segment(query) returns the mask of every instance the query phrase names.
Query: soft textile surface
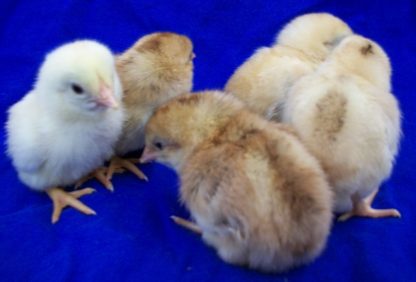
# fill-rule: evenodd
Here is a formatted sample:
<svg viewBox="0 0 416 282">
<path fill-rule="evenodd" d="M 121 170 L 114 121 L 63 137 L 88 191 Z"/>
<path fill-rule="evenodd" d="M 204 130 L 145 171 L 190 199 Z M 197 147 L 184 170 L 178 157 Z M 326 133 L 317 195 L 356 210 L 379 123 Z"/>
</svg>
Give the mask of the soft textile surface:
<svg viewBox="0 0 416 282">
<path fill-rule="evenodd" d="M 1 123 L 5 121 L 7 108 L 22 97 L 32 86 L 38 68 L 46 52 L 65 42 L 81 38 L 94 38 L 106 44 L 116 52 L 121 52 L 142 35 L 155 31 L 173 31 L 188 35 L 195 43 L 195 90 L 221 88 L 232 73 L 257 47 L 270 44 L 276 33 L 287 21 L 300 14 L 319 11 L 331 12 L 345 20 L 355 31 L 379 42 L 390 56 L 393 67 L 393 89 L 400 102 L 403 113 L 403 137 L 400 154 L 392 178 L 383 185 L 375 203 L 376 207 L 397 207 L 404 216 L 400 219 L 353 219 L 343 223 L 334 223 L 327 247 L 323 254 L 312 264 L 281 275 L 267 275 L 228 265 L 220 260 L 212 249 L 204 245 L 198 236 L 180 228 L 171 222 L 169 215 L 189 216 L 177 201 L 178 179 L 171 170 L 156 164 L 143 165 L 143 169 L 150 179 L 149 183 L 141 182 L 130 173 L 114 176 L 115 193 L 110 193 L 93 180 L 87 184 L 97 189 L 97 193 L 81 199 L 98 212 L 96 216 L 85 216 L 72 209 L 65 210 L 58 225 L 50 224 L 52 205 L 47 195 L 33 192 L 20 183 L 9 159 L 3 154 L 0 161 L 1 174 L 0 215 L 0 281 L 340 281 L 416 281 L 415 207 L 416 181 L 415 86 L 416 75 L 414 55 L 416 51 L 416 10 L 414 0 L 402 1 L 365 1 L 361 0 L 337 1 L 312 0 L 294 1 L 213 1 L 209 0 L 199 1 L 101 1 L 63 0 L 57 1 L 1 0 L 0 7 L 0 99 Z"/>
</svg>

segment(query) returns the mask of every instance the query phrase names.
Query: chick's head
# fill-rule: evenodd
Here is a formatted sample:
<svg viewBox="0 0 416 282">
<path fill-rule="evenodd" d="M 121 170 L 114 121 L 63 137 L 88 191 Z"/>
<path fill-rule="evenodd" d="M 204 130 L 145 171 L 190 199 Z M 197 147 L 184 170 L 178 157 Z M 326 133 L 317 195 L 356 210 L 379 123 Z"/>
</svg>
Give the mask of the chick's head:
<svg viewBox="0 0 416 282">
<path fill-rule="evenodd" d="M 119 68 L 126 72 L 137 75 L 137 83 L 141 84 L 146 83 L 161 86 L 166 85 L 179 84 L 182 90 L 181 94 L 190 91 L 192 87 L 193 71 L 193 60 L 196 56 L 193 52 L 193 45 L 190 39 L 185 36 L 168 32 L 160 32 L 147 35 L 141 38 L 128 50 L 119 57 L 118 64 Z"/>
<path fill-rule="evenodd" d="M 380 45 L 370 39 L 357 35 L 353 35 L 345 38 L 333 52 L 327 61 L 331 63 L 340 64 L 349 71 L 364 78 L 370 82 L 386 91 L 390 91 L 390 87 L 391 65 L 388 57 Z"/>
<path fill-rule="evenodd" d="M 235 112 L 243 108 L 243 104 L 229 95 L 225 95 L 221 92 L 213 91 L 208 92 L 182 95 L 170 101 L 155 111 L 146 126 L 145 135 L 146 144 L 142 157 L 142 162 L 146 162 L 152 160 L 156 160 L 169 166 L 177 170 L 181 168 L 187 156 L 200 144 L 212 138 L 220 131 Z"/>
<path fill-rule="evenodd" d="M 350 27 L 342 20 L 328 13 L 312 13 L 297 17 L 286 25 L 277 37 L 276 43 L 298 49 L 320 60 L 324 60 L 332 50 L 344 37 L 352 34 L 353 33 Z"/>
<path fill-rule="evenodd" d="M 79 40 L 59 47 L 47 55 L 46 59 L 40 70 L 36 84 L 36 88 L 40 94 L 44 96 L 45 100 L 57 106 L 66 106 L 78 112 L 89 112 L 102 111 L 109 108 L 117 108 L 121 97 L 120 84 L 115 69 L 113 56 L 109 49 L 98 42 L 87 40 Z"/>
</svg>

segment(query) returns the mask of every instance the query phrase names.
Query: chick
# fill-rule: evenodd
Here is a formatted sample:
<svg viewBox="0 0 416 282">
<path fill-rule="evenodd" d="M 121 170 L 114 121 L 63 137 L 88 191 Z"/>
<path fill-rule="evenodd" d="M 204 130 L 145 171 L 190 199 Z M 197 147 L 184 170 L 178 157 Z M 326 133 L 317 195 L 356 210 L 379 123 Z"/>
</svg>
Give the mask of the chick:
<svg viewBox="0 0 416 282">
<path fill-rule="evenodd" d="M 126 119 L 121 136 L 115 148 L 117 156 L 112 159 L 107 175 L 110 180 L 115 170 L 122 168 L 129 170 L 142 179 L 148 179 L 134 164 L 139 159 L 124 159 L 117 157 L 144 147 L 144 127 L 155 108 L 164 103 L 171 98 L 190 91 L 192 87 L 193 71 L 193 60 L 194 56 L 192 42 L 185 36 L 173 33 L 163 32 L 150 34 L 139 39 L 135 44 L 116 59 L 117 70 L 120 76 L 124 92 L 123 100 L 126 110 Z"/>
<path fill-rule="evenodd" d="M 287 46 L 301 51 L 315 58 L 316 60 L 321 61 L 325 60 L 332 50 L 338 45 L 341 40 L 347 36 L 352 35 L 353 32 L 347 24 L 339 18 L 327 13 L 310 13 L 295 18 L 284 27 L 277 35 L 275 43 L 277 45 Z"/>
<path fill-rule="evenodd" d="M 279 272 L 311 261 L 319 255 L 324 247 L 331 223 L 332 195 L 324 174 L 316 159 L 310 155 L 292 131 L 280 125 L 275 125 L 246 110 L 241 102 L 229 95 L 213 91 L 189 95 L 185 95 L 172 100 L 157 110 L 150 119 L 146 129 L 146 145 L 141 161 L 156 160 L 174 168 L 179 174 L 181 182 L 180 197 L 182 201 L 190 211 L 198 227 L 194 231 L 200 231 L 205 242 L 215 248 L 221 258 L 227 262 L 240 265 L 267 272 Z"/>
<path fill-rule="evenodd" d="M 310 151 L 319 159 L 335 192 L 335 211 L 345 213 L 339 219 L 344 220 L 354 215 L 372 217 L 401 216 L 396 209 L 378 210 L 371 208 L 372 201 L 383 181 L 390 176 L 397 153 L 400 136 L 400 112 L 398 103 L 390 91 L 390 81 L 391 71 L 389 59 L 381 47 L 376 43 L 364 37 L 353 35 L 344 39 L 323 64 L 314 73 L 304 77 L 295 84 L 289 94 L 287 103 L 283 116 L 284 121 L 292 125 L 298 132 L 301 138 Z"/>
<path fill-rule="evenodd" d="M 269 120 L 280 121 L 282 108 L 284 106 L 285 96 L 289 89 L 298 78 L 313 71 L 316 64 L 311 58 L 302 52 L 294 49 L 282 46 L 276 46 L 271 48 L 267 47 L 263 47 L 257 50 L 243 65 L 238 68 L 225 85 L 225 91 L 234 95 L 246 104 L 250 110 L 264 117 Z"/>
<path fill-rule="evenodd" d="M 120 106 L 122 92 L 119 79 L 116 72 L 113 56 L 106 47 L 95 41 L 83 40 L 66 44 L 49 53 L 41 67 L 34 88 L 19 101 L 10 108 L 6 126 L 8 153 L 21 181 L 34 190 L 46 192 L 53 202 L 54 208 L 52 216 L 52 223 L 57 222 L 64 207 L 68 205 L 86 214 L 96 214 L 93 210 L 82 203 L 77 198 L 95 191 L 90 188 L 68 193 L 58 188 L 72 184 L 98 167 L 113 155 L 113 147 L 121 132 L 124 112 Z"/>
<path fill-rule="evenodd" d="M 238 68 L 228 81 L 224 90 L 233 94 L 241 100 L 253 111 L 270 120 L 280 121 L 282 111 L 288 90 L 299 78 L 314 71 L 318 64 L 323 61 L 340 38 L 352 33 L 348 25 L 338 18 L 326 13 L 319 13 L 315 14 L 307 14 L 296 18 L 292 21 L 279 33 L 277 42 L 273 47 L 261 47 L 242 65 Z"/>
</svg>

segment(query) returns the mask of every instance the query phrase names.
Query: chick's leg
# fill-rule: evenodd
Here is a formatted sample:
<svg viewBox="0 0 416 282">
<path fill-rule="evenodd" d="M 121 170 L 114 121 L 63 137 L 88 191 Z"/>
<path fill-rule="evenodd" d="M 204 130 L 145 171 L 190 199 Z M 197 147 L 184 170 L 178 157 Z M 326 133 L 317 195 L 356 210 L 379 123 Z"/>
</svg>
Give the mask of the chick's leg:
<svg viewBox="0 0 416 282">
<path fill-rule="evenodd" d="M 124 171 L 124 169 L 128 170 L 134 174 L 139 178 L 143 180 L 148 181 L 147 177 L 135 164 L 140 162 L 140 159 L 125 159 L 114 156 L 111 160 L 107 172 L 107 180 L 111 180 L 112 176 L 116 172 Z"/>
<path fill-rule="evenodd" d="M 181 226 L 194 232 L 198 234 L 202 234 L 202 231 L 199 226 L 195 223 L 184 219 L 180 217 L 175 216 L 171 216 L 171 218 L 176 224 Z"/>
<path fill-rule="evenodd" d="M 338 218 L 339 221 L 345 221 L 350 218 L 354 216 L 358 216 L 375 218 L 390 217 L 402 217 L 399 211 L 395 209 L 375 209 L 371 207 L 371 205 L 378 191 L 378 189 L 363 199 L 359 199 L 357 195 L 352 196 L 353 207 L 352 211 L 345 213 Z"/>
<path fill-rule="evenodd" d="M 106 173 L 107 169 L 104 167 L 100 167 L 88 175 L 84 177 L 77 181 L 77 182 L 75 185 L 76 190 L 78 188 L 84 183 L 90 179 L 96 178 L 99 182 L 103 184 L 105 188 L 112 192 L 114 191 L 114 188 L 110 180 L 107 178 Z"/>
<path fill-rule="evenodd" d="M 47 190 L 47 194 L 51 199 L 53 203 L 53 211 L 51 221 L 54 225 L 59 219 L 63 209 L 67 206 L 70 206 L 85 214 L 90 215 L 94 215 L 97 213 L 77 199 L 81 197 L 95 192 L 95 190 L 91 188 L 87 188 L 71 192 L 67 192 L 61 189 L 57 188 L 52 188 Z"/>
</svg>

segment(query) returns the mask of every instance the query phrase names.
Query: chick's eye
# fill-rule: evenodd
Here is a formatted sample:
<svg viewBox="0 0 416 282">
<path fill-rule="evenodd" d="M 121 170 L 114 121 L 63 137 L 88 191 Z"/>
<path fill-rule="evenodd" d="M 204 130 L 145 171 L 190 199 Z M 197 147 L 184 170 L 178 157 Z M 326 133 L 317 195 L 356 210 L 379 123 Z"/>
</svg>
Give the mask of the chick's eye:
<svg viewBox="0 0 416 282">
<path fill-rule="evenodd" d="M 84 89 L 80 86 L 77 84 L 73 83 L 72 85 L 71 83 L 71 87 L 74 93 L 78 94 L 82 94 L 84 93 Z"/>
<path fill-rule="evenodd" d="M 155 142 L 154 145 L 157 149 L 162 150 L 163 148 L 163 144 L 160 142 Z"/>
</svg>

